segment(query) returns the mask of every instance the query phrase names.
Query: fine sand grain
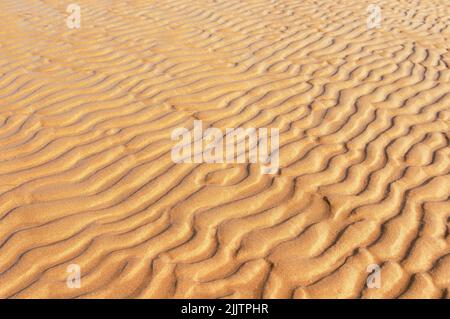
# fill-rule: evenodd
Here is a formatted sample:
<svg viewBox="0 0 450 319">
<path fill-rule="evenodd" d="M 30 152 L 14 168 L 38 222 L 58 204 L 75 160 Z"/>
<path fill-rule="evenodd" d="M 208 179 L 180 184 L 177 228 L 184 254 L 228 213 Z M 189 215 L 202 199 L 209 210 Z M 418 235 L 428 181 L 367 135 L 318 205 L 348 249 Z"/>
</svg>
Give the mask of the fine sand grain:
<svg viewBox="0 0 450 319">
<path fill-rule="evenodd" d="M 444 0 L 94 0 L 0 0 L 0 298 L 437 298 L 450 296 L 450 158 L 449 138 L 450 110 L 450 1 Z M 280 170 L 274 175 L 262 174 L 260 164 L 214 163 L 175 164 L 171 157 L 171 132 L 178 127 L 192 128 L 195 119 L 203 121 L 204 128 L 278 128 L 280 132 Z M 81 7 L 81 28 L 67 28 L 67 6 L 73 2 Z M 373 2 L 382 8 L 381 28 L 367 28 L 368 7 Z M 369 265 L 381 266 L 381 286 L 371 290 L 366 283 Z M 79 265 L 82 274 L 79 289 L 67 286 L 70 265 Z"/>
</svg>

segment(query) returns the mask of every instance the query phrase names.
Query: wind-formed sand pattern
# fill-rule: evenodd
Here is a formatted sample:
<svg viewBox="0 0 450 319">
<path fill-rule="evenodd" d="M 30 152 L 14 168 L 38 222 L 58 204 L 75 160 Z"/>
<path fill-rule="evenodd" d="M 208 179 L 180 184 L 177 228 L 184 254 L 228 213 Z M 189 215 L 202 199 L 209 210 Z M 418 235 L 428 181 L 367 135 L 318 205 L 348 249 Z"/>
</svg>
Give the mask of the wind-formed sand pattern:
<svg viewBox="0 0 450 319">
<path fill-rule="evenodd" d="M 450 1 L 444 0 L 130 0 L 0 0 L 0 298 L 449 298 L 450 294 L 450 135 Z M 171 131 L 180 127 L 192 128 L 197 119 L 207 128 L 278 128 L 280 132 L 280 170 L 275 174 L 262 174 L 259 163 L 173 163 Z M 383 10 L 380 28 L 367 28 L 368 8 L 373 3 Z M 68 6 L 73 3 L 81 8 L 81 28 L 67 28 Z M 82 285 L 74 289 L 66 284 L 70 265 L 79 265 Z M 367 287 L 368 266 L 380 265 L 381 287 Z"/>
</svg>

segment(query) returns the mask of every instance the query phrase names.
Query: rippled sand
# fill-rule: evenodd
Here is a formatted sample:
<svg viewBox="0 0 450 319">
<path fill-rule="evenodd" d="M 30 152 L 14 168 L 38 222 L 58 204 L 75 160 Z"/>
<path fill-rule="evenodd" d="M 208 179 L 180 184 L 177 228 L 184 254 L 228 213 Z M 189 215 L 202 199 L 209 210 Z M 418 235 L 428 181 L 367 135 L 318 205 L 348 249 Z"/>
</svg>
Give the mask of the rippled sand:
<svg viewBox="0 0 450 319">
<path fill-rule="evenodd" d="M 352 0 L 185 0 L 149 1 L 72 0 L 81 7 L 81 29 L 69 29 L 66 24 L 68 1 L 50 0 L 0 0 L 0 297 L 5 298 L 262 298 L 434 298 L 450 296 L 450 158 L 449 138 L 450 110 L 450 2 L 446 0 L 376 0 L 382 9 L 381 28 L 367 29 L 368 5 L 374 1 Z M 178 127 L 192 127 L 194 120 L 202 120 L 206 127 L 268 127 L 280 129 L 280 172 L 275 175 L 263 175 L 258 164 L 175 164 L 171 158 L 171 131 Z M 368 265 L 381 266 L 381 288 L 367 288 Z M 67 287 L 68 267 L 75 264 L 81 268 L 81 287 Z"/>
</svg>

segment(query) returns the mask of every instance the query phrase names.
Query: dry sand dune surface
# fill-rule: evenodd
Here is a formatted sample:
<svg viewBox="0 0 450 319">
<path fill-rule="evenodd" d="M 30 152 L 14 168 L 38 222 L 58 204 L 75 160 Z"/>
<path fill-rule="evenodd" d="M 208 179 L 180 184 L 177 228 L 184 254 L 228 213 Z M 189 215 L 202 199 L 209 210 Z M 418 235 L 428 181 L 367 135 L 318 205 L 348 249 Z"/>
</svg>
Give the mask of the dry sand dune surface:
<svg viewBox="0 0 450 319">
<path fill-rule="evenodd" d="M 0 298 L 450 298 L 450 166 L 449 162 L 450 84 L 450 2 L 446 0 L 86 0 L 0 0 Z M 177 128 L 193 129 L 195 121 L 202 121 L 202 128 L 279 128 L 279 171 L 266 175 L 260 162 L 209 162 L 176 163 L 171 152 L 179 141 L 171 136 Z M 371 3 L 381 8 L 377 27 L 369 27 Z M 80 7 L 81 26 L 73 25 L 76 12 L 68 7 L 73 3 Z"/>
</svg>

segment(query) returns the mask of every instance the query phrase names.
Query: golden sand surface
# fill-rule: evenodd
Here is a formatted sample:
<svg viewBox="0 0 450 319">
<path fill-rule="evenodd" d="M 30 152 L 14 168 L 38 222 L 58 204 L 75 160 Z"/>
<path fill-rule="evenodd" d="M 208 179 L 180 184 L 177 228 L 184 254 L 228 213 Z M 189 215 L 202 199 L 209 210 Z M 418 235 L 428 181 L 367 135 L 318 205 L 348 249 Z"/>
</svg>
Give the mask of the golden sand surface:
<svg viewBox="0 0 450 319">
<path fill-rule="evenodd" d="M 80 0 L 0 0 L 0 298 L 446 298 L 450 296 L 450 157 L 449 138 L 450 108 L 450 1 L 444 0 Z M 205 127 L 268 127 L 280 129 L 280 171 L 276 174 L 262 174 L 258 163 L 209 163 L 175 164 L 171 157 L 171 132 L 178 127 L 192 128 L 194 120 L 202 120 Z M 367 28 L 368 6 L 374 2 L 382 8 L 381 28 Z M 73 2 L 81 7 L 81 28 L 69 29 L 67 6 Z M 381 266 L 381 287 L 368 288 L 368 266 L 374 264 Z M 81 286 L 75 289 L 67 285 L 68 267 L 75 264 L 81 268 Z"/>
</svg>

